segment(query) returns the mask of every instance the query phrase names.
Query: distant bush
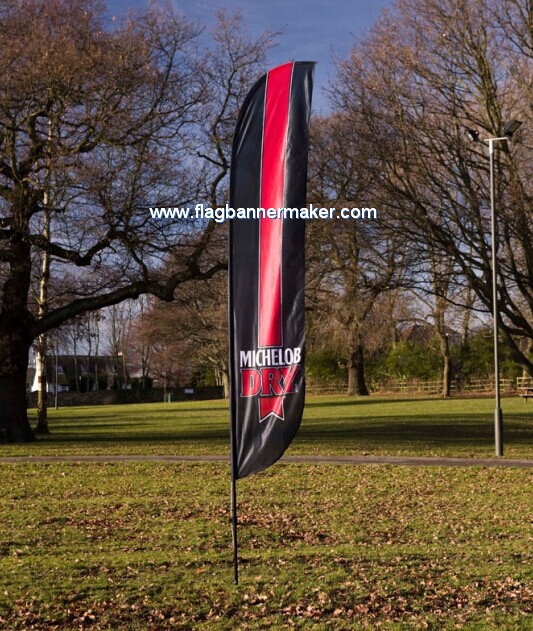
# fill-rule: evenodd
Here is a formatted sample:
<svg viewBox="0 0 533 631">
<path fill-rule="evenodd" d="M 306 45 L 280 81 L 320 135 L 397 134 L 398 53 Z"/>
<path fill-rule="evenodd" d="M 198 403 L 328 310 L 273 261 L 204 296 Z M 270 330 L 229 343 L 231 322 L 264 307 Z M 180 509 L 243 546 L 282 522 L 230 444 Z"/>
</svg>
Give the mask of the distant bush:
<svg viewBox="0 0 533 631">
<path fill-rule="evenodd" d="M 309 377 L 316 380 L 320 380 L 341 379 L 346 377 L 346 372 L 345 361 L 338 357 L 336 353 L 332 350 L 321 350 L 317 352 L 310 352 L 306 357 L 306 372 Z"/>
<path fill-rule="evenodd" d="M 461 378 L 470 379 L 484 378 L 494 374 L 494 350 L 493 337 L 491 332 L 482 332 L 476 334 L 469 338 L 467 345 L 461 349 L 460 360 L 460 368 Z M 514 379 L 522 374 L 522 369 L 519 364 L 512 360 L 508 347 L 504 344 L 499 344 L 500 373 L 502 378 Z"/>
<path fill-rule="evenodd" d="M 387 353 L 383 359 L 382 366 L 388 376 L 403 379 L 421 379 L 425 380 L 438 379 L 442 371 L 442 359 L 439 353 L 430 346 L 408 341 L 400 341 Z"/>
</svg>

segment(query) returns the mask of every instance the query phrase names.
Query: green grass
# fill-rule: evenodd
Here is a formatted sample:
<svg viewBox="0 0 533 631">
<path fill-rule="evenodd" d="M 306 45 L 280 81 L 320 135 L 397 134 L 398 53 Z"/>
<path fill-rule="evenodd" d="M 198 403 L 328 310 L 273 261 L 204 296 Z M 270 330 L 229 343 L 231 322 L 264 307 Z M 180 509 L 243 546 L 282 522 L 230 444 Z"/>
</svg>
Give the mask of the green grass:
<svg viewBox="0 0 533 631">
<path fill-rule="evenodd" d="M 531 472 L 517 469 L 457 469 L 374 466 L 337 466 L 279 465 L 238 483 L 241 585 L 232 585 L 232 561 L 228 503 L 228 467 L 220 464 L 1 464 L 0 624 L 5 629 L 268 629 L 295 628 L 306 629 L 533 629 L 533 564 L 531 518 Z"/>
<path fill-rule="evenodd" d="M 232 585 L 232 558 L 229 519 L 229 465 L 217 463 L 181 464 L 153 462 L 104 464 L 30 463 L 0 464 L 0 629 L 74 630 L 227 629 L 436 629 L 511 630 L 533 629 L 533 478 L 531 470 L 508 468 L 460 468 L 278 464 L 238 483 L 241 585 Z M 318 397 L 309 399 L 300 431 L 289 454 L 370 454 L 492 457 L 492 399 L 451 400 Z M 0 455 L 229 454 L 228 405 L 216 402 L 51 409 L 50 434 L 29 445 L 1 445 Z M 533 458 L 533 406 L 517 398 L 503 401 L 506 457 Z"/>
<path fill-rule="evenodd" d="M 386 455 L 490 457 L 494 454 L 493 419 L 493 399 L 393 399 L 375 397 L 355 399 L 337 397 L 308 397 L 301 427 L 288 453 L 342 455 L 359 454 Z M 227 403 L 223 401 L 66 408 L 49 411 L 51 434 L 30 445 L 0 445 L 0 455 L 95 454 L 183 454 L 229 454 L 229 424 Z M 505 456 L 511 458 L 533 458 L 533 406 L 518 397 L 503 399 Z"/>
</svg>

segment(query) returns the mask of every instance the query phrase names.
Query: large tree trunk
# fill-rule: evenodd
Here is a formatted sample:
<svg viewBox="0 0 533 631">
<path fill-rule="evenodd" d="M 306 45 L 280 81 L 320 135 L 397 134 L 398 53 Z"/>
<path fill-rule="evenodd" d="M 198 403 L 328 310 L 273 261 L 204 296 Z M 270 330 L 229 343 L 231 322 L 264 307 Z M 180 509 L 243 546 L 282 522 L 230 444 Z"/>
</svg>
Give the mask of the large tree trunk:
<svg viewBox="0 0 533 631">
<path fill-rule="evenodd" d="M 9 252 L 11 259 L 8 275 L 3 285 L 0 313 L 0 440 L 8 442 L 28 442 L 34 438 L 27 416 L 27 403 L 26 380 L 30 348 L 33 340 L 32 333 L 32 316 L 28 310 L 27 305 L 31 274 L 31 259 L 29 242 L 22 237 L 28 229 L 20 212 L 15 215 L 22 227 L 20 231 L 13 236 Z"/>
<path fill-rule="evenodd" d="M 364 351 L 362 343 L 360 341 L 351 353 L 348 359 L 348 385 L 347 396 L 368 396 L 369 392 L 366 384 L 364 370 Z"/>
<path fill-rule="evenodd" d="M 0 345 L 0 442 L 24 443 L 33 440 L 34 436 L 28 420 L 27 409 L 26 375 L 28 364 L 30 341 L 23 342 L 23 336 L 14 331 L 3 335 Z"/>
</svg>

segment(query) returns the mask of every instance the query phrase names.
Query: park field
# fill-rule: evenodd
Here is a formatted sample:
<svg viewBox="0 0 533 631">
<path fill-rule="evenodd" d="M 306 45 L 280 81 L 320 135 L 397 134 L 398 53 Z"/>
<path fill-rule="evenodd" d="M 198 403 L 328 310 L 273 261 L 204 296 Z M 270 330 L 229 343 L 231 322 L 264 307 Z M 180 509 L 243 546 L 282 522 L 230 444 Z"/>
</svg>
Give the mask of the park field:
<svg viewBox="0 0 533 631">
<path fill-rule="evenodd" d="M 474 467 L 462 468 L 277 463 L 266 471 L 238 482 L 240 585 L 233 585 L 231 538 L 229 523 L 229 463 L 113 462 L 20 462 L 0 463 L 0 629 L 74 630 L 231 629 L 533 629 L 533 482 L 531 469 Z M 346 399 L 341 397 L 309 398 L 302 426 L 289 454 L 455 456 L 492 457 L 492 400 Z M 0 456 L 64 455 L 228 455 L 228 405 L 216 402 L 59 409 L 50 411 L 50 434 L 29 445 L 0 447 Z M 533 459 L 533 407 L 518 399 L 503 400 L 506 458 Z"/>
<path fill-rule="evenodd" d="M 307 398 L 302 424 L 288 454 L 434 456 L 487 458 L 494 456 L 493 414 L 494 400 L 486 398 L 463 399 L 370 397 L 357 399 L 337 396 Z M 227 401 L 210 401 L 109 406 L 67 407 L 49 410 L 50 435 L 39 437 L 38 442 L 28 445 L 0 445 L 0 456 L 35 455 L 146 455 L 229 455 L 229 414 Z M 502 399 L 504 422 L 504 457 L 533 459 L 533 405 L 516 396 Z M 30 410 L 30 417 L 35 418 L 35 410 Z"/>
</svg>

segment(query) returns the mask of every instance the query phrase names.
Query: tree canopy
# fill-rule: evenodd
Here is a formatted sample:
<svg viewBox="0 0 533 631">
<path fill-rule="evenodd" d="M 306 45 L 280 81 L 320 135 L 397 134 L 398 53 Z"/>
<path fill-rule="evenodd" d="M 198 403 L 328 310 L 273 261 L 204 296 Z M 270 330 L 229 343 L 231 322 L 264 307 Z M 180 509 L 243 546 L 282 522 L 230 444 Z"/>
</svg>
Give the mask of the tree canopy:
<svg viewBox="0 0 533 631">
<path fill-rule="evenodd" d="M 235 120 L 237 104 L 262 67 L 271 36 L 265 33 L 257 41 L 241 33 L 239 18 L 219 14 L 217 48 L 204 53 L 196 43 L 201 29 L 166 8 L 155 4 L 121 21 L 108 22 L 104 3 L 97 0 L 9 0 L 0 6 L 0 118 L 0 423 L 3 440 L 27 440 L 32 437 L 26 414 L 25 376 L 30 345 L 36 337 L 78 315 L 148 293 L 170 302 L 178 286 L 188 280 L 209 278 L 226 265 L 217 250 L 209 251 L 216 227 L 213 222 L 153 220 L 147 208 L 158 205 L 175 206 L 215 195 L 227 171 L 228 132 Z M 51 291 L 46 310 L 36 311 L 36 288 L 44 255 L 50 257 Z"/>
</svg>

